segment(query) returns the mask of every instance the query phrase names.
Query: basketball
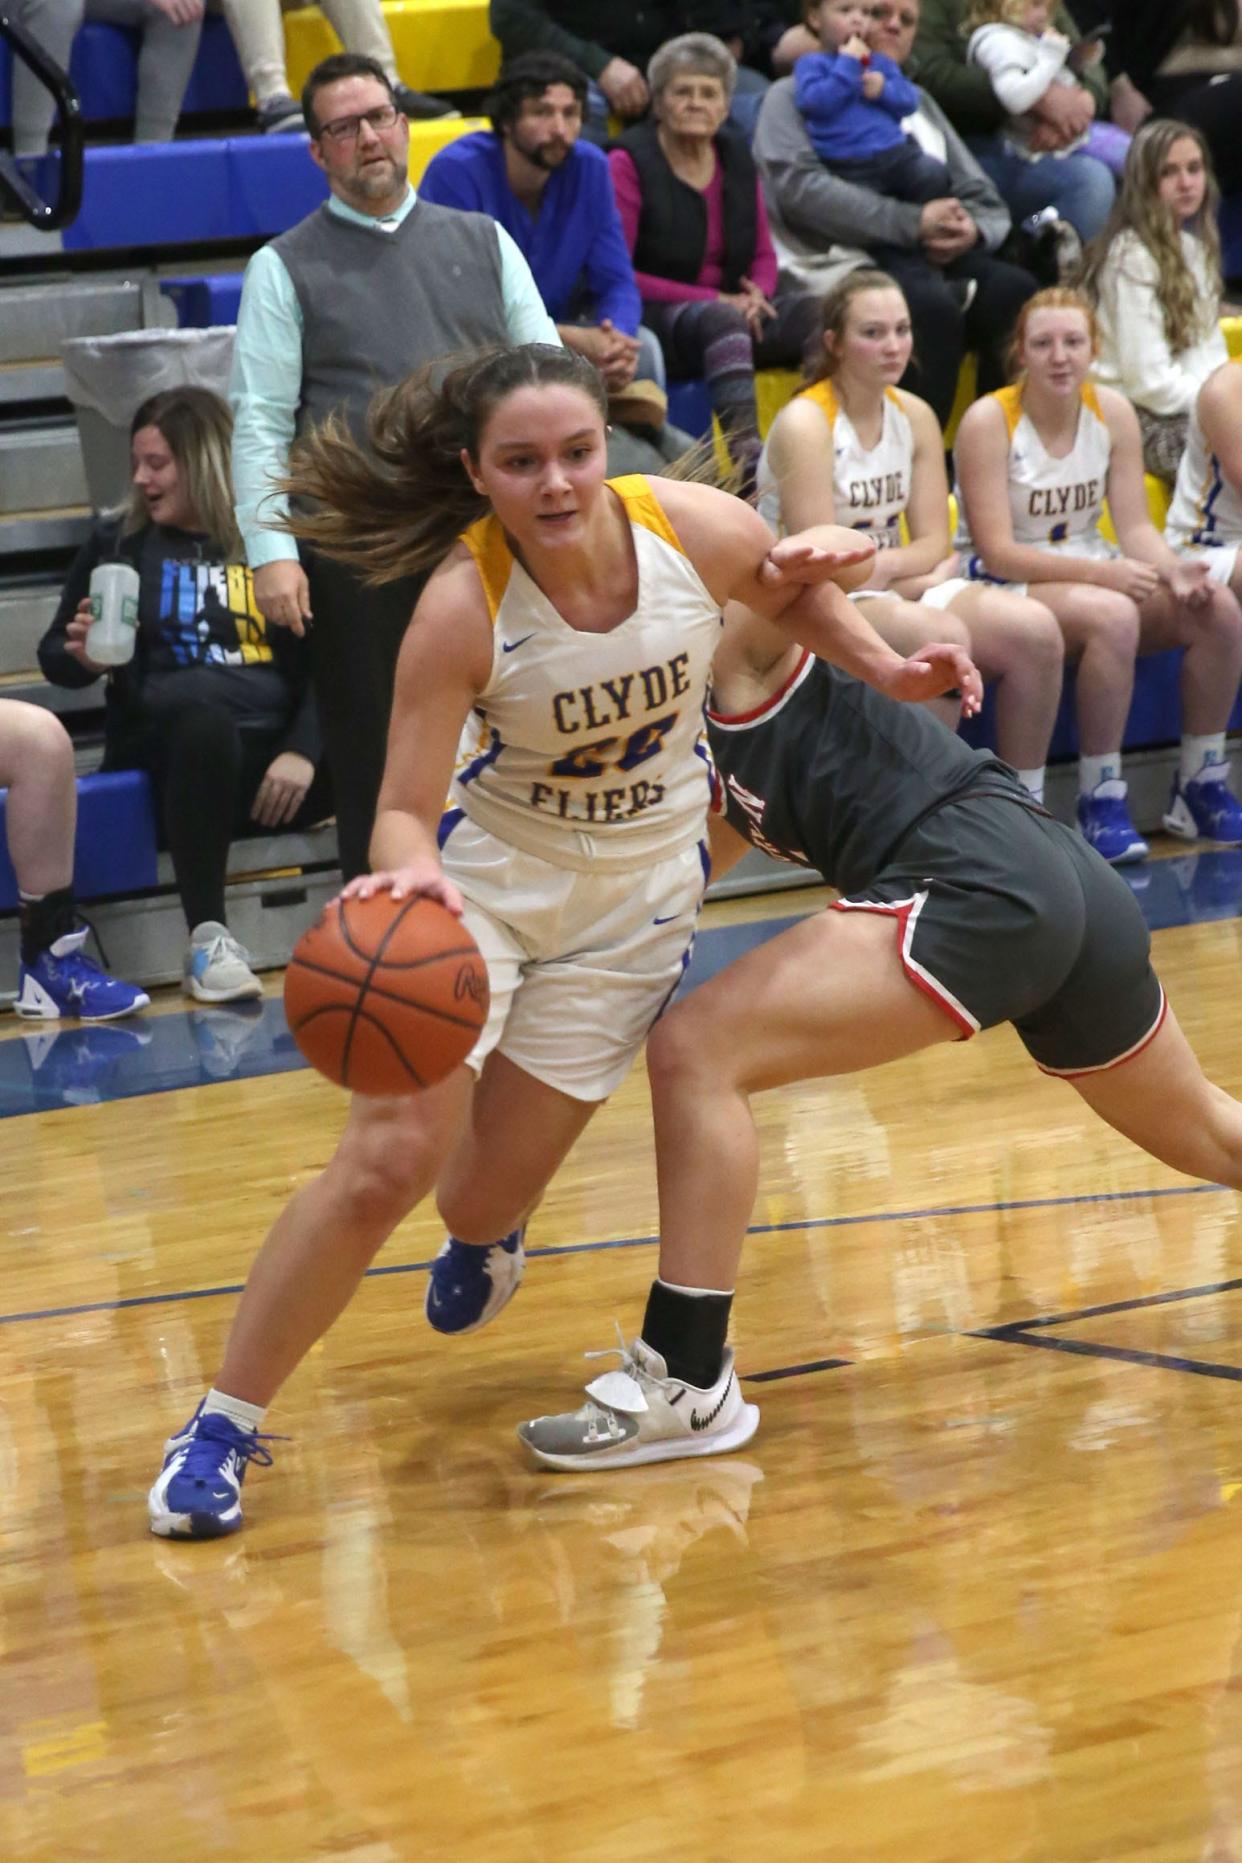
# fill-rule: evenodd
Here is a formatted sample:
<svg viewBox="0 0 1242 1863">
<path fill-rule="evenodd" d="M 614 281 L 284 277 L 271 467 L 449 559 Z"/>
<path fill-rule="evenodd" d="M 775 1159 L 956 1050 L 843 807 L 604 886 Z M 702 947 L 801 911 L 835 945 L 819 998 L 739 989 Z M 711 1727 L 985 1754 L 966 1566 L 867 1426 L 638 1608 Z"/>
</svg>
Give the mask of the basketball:
<svg viewBox="0 0 1242 1863">
<path fill-rule="evenodd" d="M 368 898 L 336 898 L 295 946 L 285 977 L 284 1002 L 288 1026 L 305 1060 L 336 1084 L 366 1096 L 414 1094 L 443 1080 L 469 1053 L 488 1015 L 489 989 L 485 964 L 470 933 L 442 904 L 424 894 L 395 900 L 386 891 Z"/>
</svg>

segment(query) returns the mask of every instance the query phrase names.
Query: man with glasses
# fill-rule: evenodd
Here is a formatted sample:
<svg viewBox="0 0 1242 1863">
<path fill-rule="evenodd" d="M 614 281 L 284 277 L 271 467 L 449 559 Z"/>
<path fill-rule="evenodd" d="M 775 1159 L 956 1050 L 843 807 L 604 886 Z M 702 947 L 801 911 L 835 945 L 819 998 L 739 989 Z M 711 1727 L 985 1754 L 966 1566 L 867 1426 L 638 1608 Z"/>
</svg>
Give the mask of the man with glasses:
<svg viewBox="0 0 1242 1863">
<path fill-rule="evenodd" d="M 272 524 L 286 508 L 272 488 L 284 471 L 293 438 L 338 409 L 359 429 L 372 394 L 439 356 L 491 343 L 560 342 L 523 256 L 504 229 L 482 215 L 463 213 L 418 199 L 408 180 L 409 129 L 381 65 L 360 54 L 339 54 L 315 66 L 301 94 L 312 159 L 326 176 L 331 196 L 323 206 L 257 252 L 247 265 L 238 322 L 231 396 L 235 412 L 233 464 L 237 515 L 253 575 L 256 602 L 267 621 L 306 633 L 337 817 L 341 865 L 346 879 L 367 870 L 367 850 L 382 770 L 397 651 L 421 584 L 410 580 L 368 589 L 352 571 L 298 547 Z"/>
</svg>

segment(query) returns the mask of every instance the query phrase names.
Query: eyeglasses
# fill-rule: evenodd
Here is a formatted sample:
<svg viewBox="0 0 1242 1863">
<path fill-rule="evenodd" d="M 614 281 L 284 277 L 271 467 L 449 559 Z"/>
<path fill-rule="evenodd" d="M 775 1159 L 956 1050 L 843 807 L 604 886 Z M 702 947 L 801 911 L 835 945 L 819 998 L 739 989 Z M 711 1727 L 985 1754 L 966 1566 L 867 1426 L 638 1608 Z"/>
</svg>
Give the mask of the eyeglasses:
<svg viewBox="0 0 1242 1863">
<path fill-rule="evenodd" d="M 342 145 L 355 142 L 359 135 L 361 126 L 364 122 L 377 132 L 391 129 L 397 121 L 400 113 L 395 105 L 391 103 L 357 115 L 341 117 L 321 126 L 318 132 L 319 137 Z"/>
<path fill-rule="evenodd" d="M 907 28 L 917 27 L 919 20 L 917 13 L 910 11 L 899 12 L 895 6 L 877 5 L 870 10 L 870 16 L 875 23 L 890 23 Z"/>
</svg>

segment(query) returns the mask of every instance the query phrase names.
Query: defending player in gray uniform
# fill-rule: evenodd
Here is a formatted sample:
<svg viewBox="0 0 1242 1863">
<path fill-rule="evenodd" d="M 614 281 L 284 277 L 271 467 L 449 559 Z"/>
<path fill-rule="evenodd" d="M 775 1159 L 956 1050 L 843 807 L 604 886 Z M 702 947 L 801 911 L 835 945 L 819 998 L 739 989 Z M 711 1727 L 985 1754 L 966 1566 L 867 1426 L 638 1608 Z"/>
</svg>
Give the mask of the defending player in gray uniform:
<svg viewBox="0 0 1242 1863">
<path fill-rule="evenodd" d="M 580 1410 L 523 1424 L 518 1432 L 541 1464 L 558 1469 L 608 1468 L 738 1448 L 757 1428 L 758 1408 L 741 1400 L 725 1340 L 736 1270 L 758 1188 L 759 1148 L 749 1102 L 751 1093 L 810 1078 L 850 1073 L 1010 1020 L 1040 1068 L 1065 1078 L 1107 1122 L 1165 1163 L 1194 1176 L 1242 1188 L 1242 1105 L 1207 1081 L 1151 969 L 1148 932 L 1130 889 L 1080 837 L 1048 816 L 1003 764 L 962 744 L 922 711 L 897 705 L 788 644 L 767 624 L 734 612 L 714 665 L 710 734 L 728 818 L 713 825 L 713 873 L 720 874 L 752 845 L 819 869 L 843 897 L 734 963 L 671 1010 L 648 1038 L 661 1213 L 661 1254 L 639 1339 L 622 1354 L 622 1367 L 594 1381 Z"/>
</svg>

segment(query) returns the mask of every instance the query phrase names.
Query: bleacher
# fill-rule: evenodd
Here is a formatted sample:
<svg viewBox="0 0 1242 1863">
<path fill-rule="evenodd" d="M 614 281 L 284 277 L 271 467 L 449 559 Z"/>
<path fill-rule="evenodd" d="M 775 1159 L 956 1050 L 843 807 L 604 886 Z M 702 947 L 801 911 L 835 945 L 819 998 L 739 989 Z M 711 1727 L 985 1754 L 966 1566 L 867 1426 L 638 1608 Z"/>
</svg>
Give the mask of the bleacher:
<svg viewBox="0 0 1242 1863">
<path fill-rule="evenodd" d="M 36 233 L 10 220 L 0 228 L 0 693 L 54 708 L 74 735 L 79 774 L 79 828 L 75 888 L 104 937 L 109 959 L 121 973 L 155 983 L 179 976 L 184 935 L 167 855 L 159 852 L 149 782 L 141 772 L 97 774 L 102 738 L 102 686 L 72 692 L 46 685 L 36 667 L 35 648 L 50 618 L 68 561 L 88 530 L 92 515 L 77 424 L 67 394 L 59 347 L 67 339 L 173 327 L 195 329 L 235 323 L 244 263 L 256 246 L 310 212 L 327 194 L 302 137 L 253 135 L 246 87 L 223 19 L 207 18 L 177 142 L 139 148 L 123 140 L 136 95 L 137 37 L 124 29 L 89 21 L 76 39 L 70 70 L 88 129 L 82 208 L 74 223 L 58 235 Z M 338 884 L 333 829 L 304 834 L 266 834 L 234 843 L 230 863 L 229 921 L 261 967 L 283 963 L 291 943 Z M 453 94 L 468 105 L 496 74 L 497 50 L 487 28 L 486 0 L 399 0 L 385 9 L 402 74 L 413 86 Z M 340 46 L 316 8 L 285 15 L 289 81 L 297 91 L 314 64 Z M 415 181 L 443 142 L 480 125 L 466 118 L 411 125 L 411 174 Z M 0 845 L 0 915 L 11 915 L 16 904 L 15 878 Z M 13 973 L 15 920 L 0 916 L 0 976 Z M 0 39 L 0 128 L 9 122 L 11 54 Z"/>
<path fill-rule="evenodd" d="M 235 323 L 244 261 L 263 241 L 298 221 L 326 196 L 326 184 L 307 156 L 304 137 L 254 135 L 244 81 L 223 19 L 208 17 L 175 143 L 134 147 L 122 139 L 135 100 L 137 36 L 118 27 L 88 22 L 75 43 L 71 71 L 89 133 L 81 211 L 61 235 L 40 234 L 10 222 L 0 225 L 0 613 L 0 692 L 54 707 L 74 734 L 81 772 L 78 892 L 105 931 L 109 959 L 127 976 L 159 982 L 178 975 L 183 936 L 166 856 L 158 854 L 149 786 L 141 773 L 94 774 L 100 748 L 101 692 L 50 689 L 37 673 L 34 648 L 51 614 L 66 564 L 89 527 L 91 512 L 76 424 L 66 393 L 58 346 L 67 338 L 153 328 L 201 329 Z M 270 835 L 234 844 L 229 918 L 260 964 L 282 963 L 292 940 L 335 886 L 334 839 L 330 829 L 307 836 Z M 497 72 L 498 50 L 488 31 L 486 0 L 386 0 L 384 7 L 403 78 L 420 89 L 450 94 L 468 111 Z M 1176 654 L 1142 660 L 1125 744 L 1135 817 L 1144 827 L 1157 823 L 1179 732 Z M 289 79 L 295 93 L 314 64 L 339 46 L 316 7 L 285 14 Z M 438 147 L 482 124 L 467 113 L 459 120 L 411 124 L 410 173 L 415 182 Z M 710 405 L 703 383 L 685 383 L 670 391 L 670 419 L 693 433 L 710 431 Z M 763 429 L 797 385 L 788 371 L 759 379 Z M 1071 681 L 1051 752 L 1055 761 L 1074 758 Z M 1069 814 L 1074 771 L 1068 760 L 1050 772 L 1049 800 Z M 1225 243 L 1240 256 L 1227 269 L 1242 274 L 1242 205 L 1234 203 L 1224 219 Z M 9 118 L 9 51 L 0 39 L 0 129 Z M 13 877 L 0 851 L 0 916 L 16 904 Z M 0 967 L 13 968 L 14 922 L 0 917 Z M 971 734 L 986 740 L 992 715 L 987 707 Z M 1231 350 L 1242 348 L 1241 319 L 1229 329 Z"/>
</svg>

